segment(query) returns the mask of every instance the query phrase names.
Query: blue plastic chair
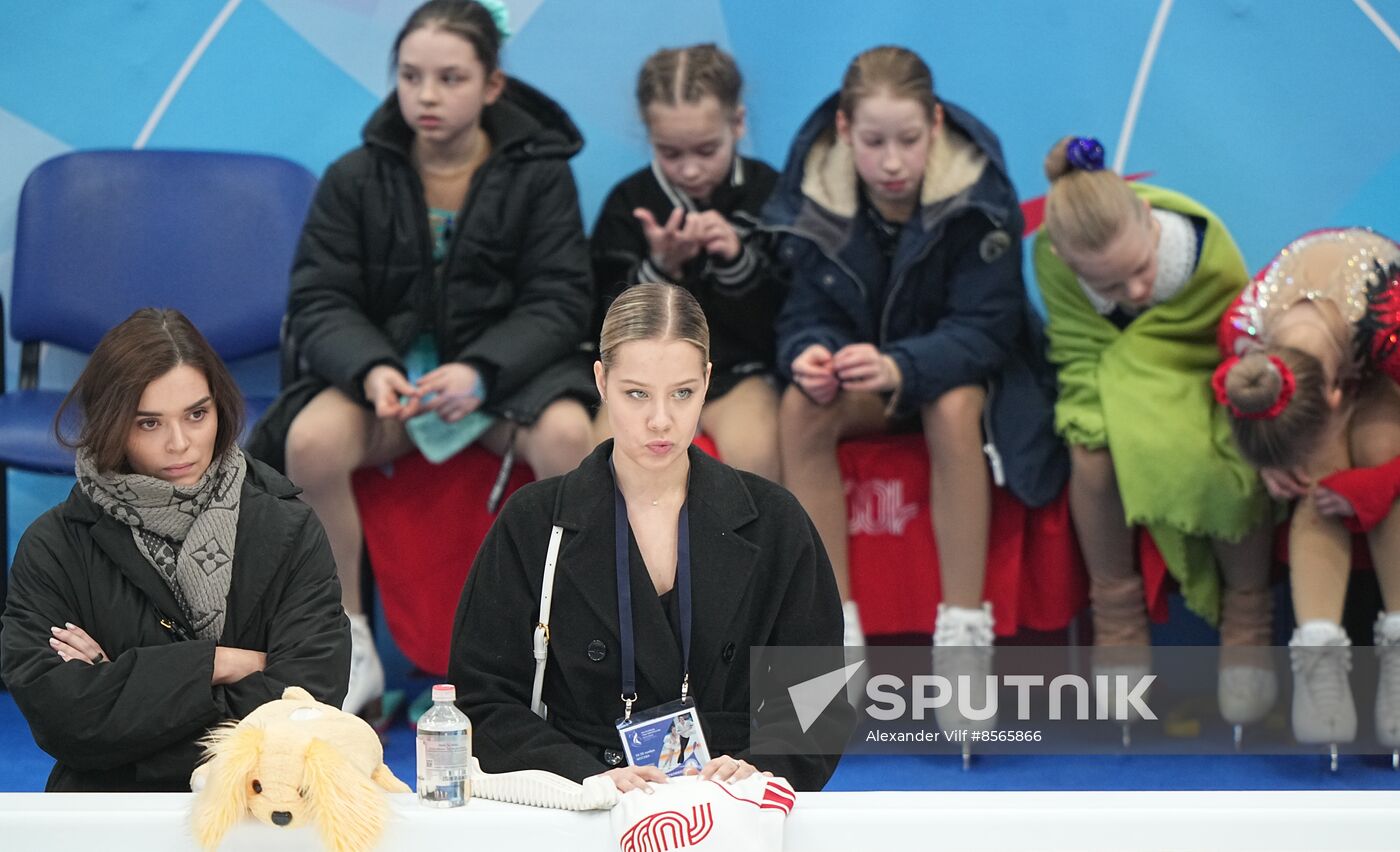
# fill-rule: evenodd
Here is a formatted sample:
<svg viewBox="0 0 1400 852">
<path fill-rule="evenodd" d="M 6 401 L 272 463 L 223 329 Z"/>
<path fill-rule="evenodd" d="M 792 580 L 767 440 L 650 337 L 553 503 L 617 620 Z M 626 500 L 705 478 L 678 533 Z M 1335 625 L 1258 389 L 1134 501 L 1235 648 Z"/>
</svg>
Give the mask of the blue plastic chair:
<svg viewBox="0 0 1400 852">
<path fill-rule="evenodd" d="M 0 347 L 0 543 L 8 563 L 8 502 L 4 475 L 10 467 L 41 472 L 72 472 L 72 454 L 54 440 L 53 419 L 66 390 L 39 390 L 39 355 L 45 343 L 89 354 L 108 330 L 140 307 L 177 308 L 187 315 L 227 362 L 277 350 L 293 255 L 316 184 L 316 176 L 293 162 L 270 156 L 211 152 L 114 150 L 69 153 L 44 162 L 29 175 L 19 201 L 9 332 L 22 345 L 18 390 L 5 389 L 3 351 Z M 270 398 L 247 398 L 250 423 L 268 406 Z M 271 364 L 266 388 L 276 388 L 277 364 Z"/>
</svg>

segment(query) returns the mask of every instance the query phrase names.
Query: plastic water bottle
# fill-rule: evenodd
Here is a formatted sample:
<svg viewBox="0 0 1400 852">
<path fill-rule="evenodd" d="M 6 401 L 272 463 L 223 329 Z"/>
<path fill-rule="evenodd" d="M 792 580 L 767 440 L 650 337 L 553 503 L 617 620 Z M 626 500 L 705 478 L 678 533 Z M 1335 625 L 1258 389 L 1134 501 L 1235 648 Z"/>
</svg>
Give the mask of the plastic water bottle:
<svg viewBox="0 0 1400 852">
<path fill-rule="evenodd" d="M 471 796 L 469 770 L 472 753 L 472 727 L 469 718 L 455 706 L 455 685 L 439 683 L 432 688 L 433 706 L 417 722 L 417 790 L 420 803 L 428 807 L 447 808 L 462 807 Z"/>
</svg>

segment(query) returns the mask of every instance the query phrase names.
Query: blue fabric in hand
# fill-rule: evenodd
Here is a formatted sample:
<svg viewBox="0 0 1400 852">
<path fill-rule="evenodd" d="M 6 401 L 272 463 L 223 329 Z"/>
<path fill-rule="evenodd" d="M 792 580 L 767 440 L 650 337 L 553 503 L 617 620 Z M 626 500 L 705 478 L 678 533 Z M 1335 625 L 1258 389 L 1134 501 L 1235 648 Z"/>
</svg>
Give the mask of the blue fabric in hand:
<svg viewBox="0 0 1400 852">
<path fill-rule="evenodd" d="M 495 417 L 479 409 L 453 423 L 447 423 L 435 412 L 427 412 L 407 420 L 406 430 L 413 443 L 430 463 L 440 464 L 472 444 L 496 422 Z M 431 335 L 425 334 L 419 336 L 405 358 L 408 380 L 415 384 L 427 373 L 439 366 L 435 340 Z M 422 402 L 430 402 L 433 396 L 429 394 Z"/>
</svg>

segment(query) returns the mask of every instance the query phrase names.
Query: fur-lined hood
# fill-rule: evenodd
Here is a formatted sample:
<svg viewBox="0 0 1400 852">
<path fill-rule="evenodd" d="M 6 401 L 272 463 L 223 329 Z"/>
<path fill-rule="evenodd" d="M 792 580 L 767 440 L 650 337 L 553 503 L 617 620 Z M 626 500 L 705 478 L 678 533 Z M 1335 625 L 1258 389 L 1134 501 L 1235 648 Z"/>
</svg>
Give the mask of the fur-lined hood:
<svg viewBox="0 0 1400 852">
<path fill-rule="evenodd" d="M 804 159 L 801 189 L 806 198 L 835 214 L 847 218 L 854 217 L 858 208 L 858 178 L 855 168 L 853 147 L 838 136 L 833 125 L 814 142 Z M 972 186 L 982 175 L 988 161 L 987 155 L 959 130 L 945 122 L 938 127 L 929 150 L 921 189 L 920 206 L 925 207 L 952 197 Z"/>
<path fill-rule="evenodd" d="M 960 106 L 943 100 L 944 119 L 930 148 L 921 194 L 919 215 L 926 232 L 940 219 L 974 205 L 1001 222 L 1008 220 L 1017 201 L 1004 165 L 1000 144 L 992 131 Z M 858 183 L 851 146 L 839 139 L 834 129 L 838 95 L 833 94 L 808 118 L 794 140 L 778 187 L 765 210 L 765 220 L 779 226 L 793 226 L 801 219 L 811 222 L 811 214 L 827 221 L 828 228 L 815 228 L 817 236 L 823 231 L 845 233 L 859 206 Z"/>
</svg>

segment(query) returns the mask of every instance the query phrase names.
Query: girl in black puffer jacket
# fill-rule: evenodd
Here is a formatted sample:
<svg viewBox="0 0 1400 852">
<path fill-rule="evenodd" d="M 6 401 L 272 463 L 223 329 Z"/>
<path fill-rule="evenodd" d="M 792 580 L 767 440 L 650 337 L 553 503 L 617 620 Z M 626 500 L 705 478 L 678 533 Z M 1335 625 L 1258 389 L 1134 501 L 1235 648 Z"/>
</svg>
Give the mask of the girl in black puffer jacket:
<svg viewBox="0 0 1400 852">
<path fill-rule="evenodd" d="M 590 405 L 597 395 L 579 346 L 587 336 L 592 300 L 588 251 L 568 159 L 582 147 L 581 135 L 561 107 L 536 90 L 504 76 L 496 64 L 503 31 L 485 5 L 467 0 L 433 0 L 414 12 L 396 39 L 393 56 L 398 88 L 365 124 L 364 143 L 328 168 L 306 224 L 292 274 L 290 326 L 308 373 L 289 387 L 259 423 L 251 447 L 256 455 L 286 470 L 325 524 L 337 561 L 356 646 L 346 710 L 358 711 L 382 693 L 383 679 L 359 598 L 362 527 L 349 484 L 354 469 L 384 464 L 418 446 L 431 459 L 445 458 L 475 438 L 499 454 L 513 446 L 541 478 L 572 470 L 591 448 Z"/>
</svg>

